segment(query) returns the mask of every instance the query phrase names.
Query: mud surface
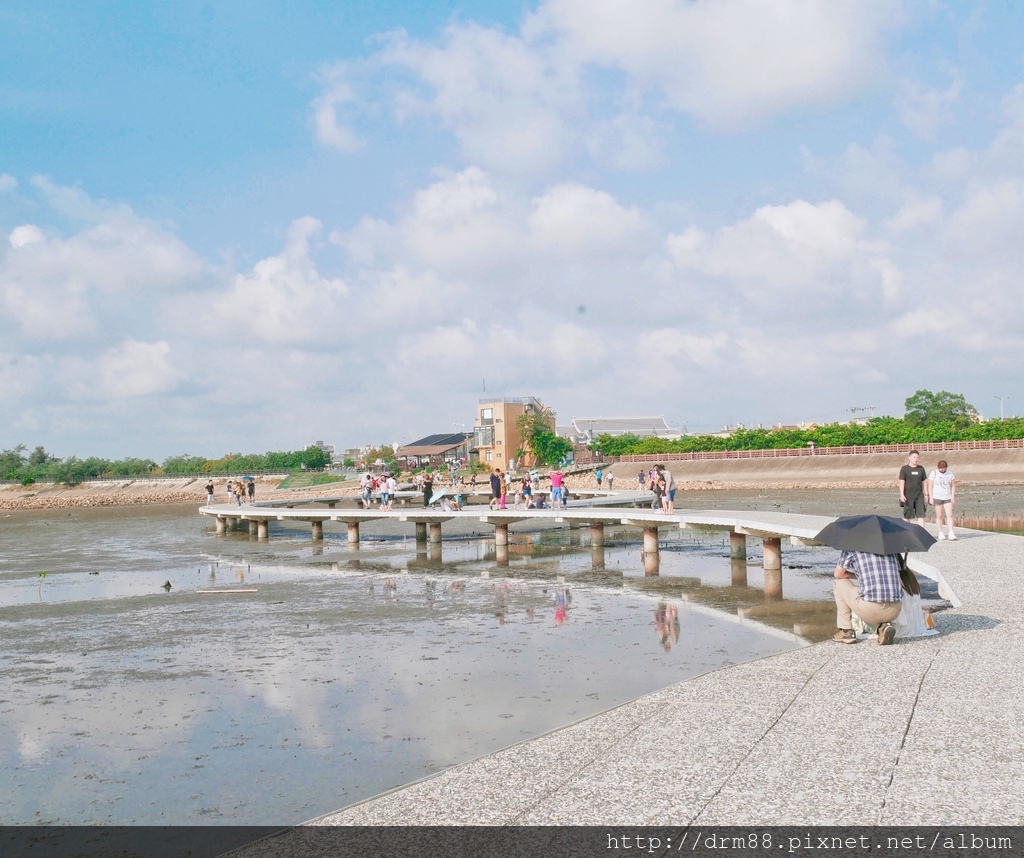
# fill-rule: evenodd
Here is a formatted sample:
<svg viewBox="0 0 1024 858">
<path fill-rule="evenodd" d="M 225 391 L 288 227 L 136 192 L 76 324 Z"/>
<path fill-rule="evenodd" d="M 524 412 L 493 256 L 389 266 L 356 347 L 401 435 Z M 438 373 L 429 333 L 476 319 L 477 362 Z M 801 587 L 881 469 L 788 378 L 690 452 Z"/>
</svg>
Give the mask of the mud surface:
<svg viewBox="0 0 1024 858">
<path fill-rule="evenodd" d="M 496 564 L 493 541 L 448 529 L 440 557 L 418 552 L 407 525 L 366 526 L 362 549 L 349 549 L 343 532 L 326 532 L 323 546 L 312 546 L 306 528 L 280 531 L 267 543 L 239 533 L 220 537 L 191 508 L 154 506 L 61 513 L 19 512 L 0 516 L 0 730 L 7 739 L 0 750 L 0 823 L 293 824 L 608 708 L 693 675 L 797 646 L 831 633 L 830 573 L 835 553 L 824 549 L 784 549 L 784 598 L 766 598 L 757 540 L 746 563 L 730 562 L 724 539 L 701 541 L 682 533 L 664 542 L 660 577 L 644 578 L 637 532 L 609 530 L 603 557 L 592 556 L 586 533 L 545 530 L 513 533 L 508 567 Z M 715 507 L 832 512 L 816 493 L 701 493 Z M 865 508 L 871 492 L 842 495 L 843 512 Z M 979 493 L 978 509 L 995 510 L 997 501 Z"/>
</svg>

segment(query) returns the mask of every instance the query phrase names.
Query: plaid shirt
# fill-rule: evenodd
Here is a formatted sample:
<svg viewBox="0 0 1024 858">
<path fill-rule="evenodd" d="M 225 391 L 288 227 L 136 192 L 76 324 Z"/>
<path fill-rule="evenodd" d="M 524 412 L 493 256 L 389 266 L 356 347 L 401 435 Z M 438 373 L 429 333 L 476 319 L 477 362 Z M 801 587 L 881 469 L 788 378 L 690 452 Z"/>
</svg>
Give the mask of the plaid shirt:
<svg viewBox="0 0 1024 858">
<path fill-rule="evenodd" d="M 897 555 L 882 555 L 848 550 L 842 552 L 838 565 L 857 576 L 857 581 L 861 600 L 873 602 L 900 602 L 902 598 L 902 588 Z"/>
</svg>

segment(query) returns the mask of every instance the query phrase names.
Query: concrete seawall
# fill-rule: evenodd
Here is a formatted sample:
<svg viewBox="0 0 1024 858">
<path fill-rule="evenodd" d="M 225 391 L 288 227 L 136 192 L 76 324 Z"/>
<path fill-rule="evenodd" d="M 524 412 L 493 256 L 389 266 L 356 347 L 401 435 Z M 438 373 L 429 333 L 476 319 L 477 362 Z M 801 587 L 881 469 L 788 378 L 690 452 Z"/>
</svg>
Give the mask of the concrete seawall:
<svg viewBox="0 0 1024 858">
<path fill-rule="evenodd" d="M 793 485 L 808 486 L 847 483 L 895 486 L 900 467 L 906 463 L 906 455 L 901 453 L 821 454 L 812 456 L 736 459 L 664 460 L 678 482 L 712 482 L 730 485 L 752 484 L 765 485 Z M 989 484 L 1024 483 L 1024 449 L 952 451 L 942 453 L 930 452 L 922 455 L 921 460 L 930 473 L 940 459 L 946 459 L 959 482 Z M 618 486 L 635 485 L 637 471 L 650 469 L 651 463 L 623 463 L 610 466 Z"/>
</svg>

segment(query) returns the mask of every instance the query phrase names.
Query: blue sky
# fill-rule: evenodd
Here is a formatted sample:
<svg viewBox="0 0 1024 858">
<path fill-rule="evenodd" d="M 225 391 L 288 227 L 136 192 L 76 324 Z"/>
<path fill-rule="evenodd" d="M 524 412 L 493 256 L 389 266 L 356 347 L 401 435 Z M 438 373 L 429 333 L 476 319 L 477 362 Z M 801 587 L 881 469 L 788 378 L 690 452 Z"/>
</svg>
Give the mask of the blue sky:
<svg viewBox="0 0 1024 858">
<path fill-rule="evenodd" d="M 1019 413 L 1022 351 L 1019 273 L 1024 267 L 1024 4 L 925 0 L 647 0 L 542 0 L 530 3 L 4 3 L 0 22 L 0 448 L 42 444 L 57 455 L 204 455 L 299 447 L 319 438 L 341 446 L 409 440 L 471 421 L 480 396 L 538 396 L 561 418 L 658 414 L 698 432 L 734 424 L 845 420 L 854 405 L 901 416 L 903 400 L 919 388 L 961 392 L 987 416 Z"/>
</svg>

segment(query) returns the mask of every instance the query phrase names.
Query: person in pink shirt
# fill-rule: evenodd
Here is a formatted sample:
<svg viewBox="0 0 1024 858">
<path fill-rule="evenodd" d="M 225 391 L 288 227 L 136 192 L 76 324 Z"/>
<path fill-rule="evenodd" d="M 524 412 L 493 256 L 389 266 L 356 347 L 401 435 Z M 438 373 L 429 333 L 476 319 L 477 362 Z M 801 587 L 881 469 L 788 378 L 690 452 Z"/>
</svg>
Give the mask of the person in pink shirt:
<svg viewBox="0 0 1024 858">
<path fill-rule="evenodd" d="M 561 471 L 556 469 L 550 472 L 551 488 L 551 504 L 552 508 L 557 508 L 563 497 L 563 489 L 564 475 Z"/>
</svg>

